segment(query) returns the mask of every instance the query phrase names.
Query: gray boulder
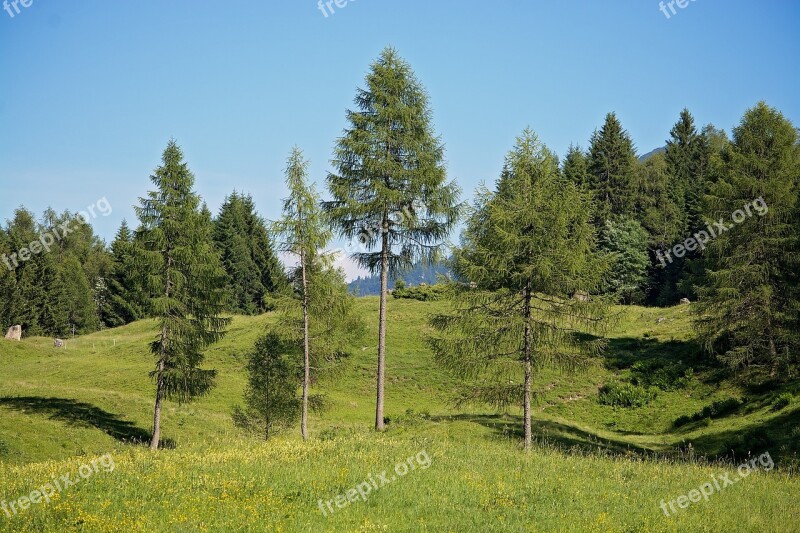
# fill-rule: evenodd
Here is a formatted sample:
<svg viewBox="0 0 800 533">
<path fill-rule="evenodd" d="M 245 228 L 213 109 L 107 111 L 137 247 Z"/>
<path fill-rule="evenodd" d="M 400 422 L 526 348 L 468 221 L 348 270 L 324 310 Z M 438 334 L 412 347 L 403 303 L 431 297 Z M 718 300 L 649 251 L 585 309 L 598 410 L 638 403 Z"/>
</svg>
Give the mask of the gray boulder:
<svg viewBox="0 0 800 533">
<path fill-rule="evenodd" d="M 17 341 L 21 341 L 22 335 L 22 328 L 20 325 L 16 325 L 9 328 L 5 336 L 6 339 Z"/>
</svg>

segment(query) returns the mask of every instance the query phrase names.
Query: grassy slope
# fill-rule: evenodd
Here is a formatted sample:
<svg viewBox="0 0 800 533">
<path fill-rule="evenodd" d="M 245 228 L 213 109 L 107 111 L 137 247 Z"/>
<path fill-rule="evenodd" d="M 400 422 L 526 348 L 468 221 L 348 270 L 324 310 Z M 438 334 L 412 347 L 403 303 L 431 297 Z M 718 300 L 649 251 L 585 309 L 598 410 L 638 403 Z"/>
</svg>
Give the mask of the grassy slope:
<svg viewBox="0 0 800 533">
<path fill-rule="evenodd" d="M 364 434 L 374 415 L 374 339 L 362 339 L 341 375 L 322 380 L 319 388 L 329 394 L 335 406 L 322 417 L 312 417 L 311 435 L 330 434 L 333 426 L 344 436 L 332 442 L 316 440 L 304 445 L 290 434 L 267 446 L 242 438 L 230 423 L 230 410 L 240 399 L 244 384 L 243 355 L 271 317 L 236 317 L 227 338 L 208 352 L 208 366 L 219 370 L 218 386 L 210 396 L 188 406 L 168 405 L 164 433 L 179 449 L 154 456 L 122 442 L 148 437 L 154 388 L 146 376 L 152 365 L 146 347 L 155 330 L 149 321 L 76 339 L 63 351 L 56 351 L 48 339 L 27 339 L 20 344 L 0 341 L 0 458 L 8 467 L 0 476 L 0 498 L 13 499 L 46 482 L 49 474 L 63 473 L 82 463 L 73 456 L 114 453 L 119 467 L 113 474 L 100 474 L 84 485 L 64 493 L 62 502 L 29 510 L 13 521 L 13 528 L 45 529 L 82 522 L 91 530 L 156 526 L 173 520 L 189 529 L 219 530 L 254 517 L 284 530 L 355 529 L 384 525 L 395 529 L 464 530 L 504 529 L 501 524 L 522 531 L 561 528 L 628 530 L 700 529 L 709 506 L 733 529 L 768 530 L 798 523 L 797 481 L 775 473 L 756 477 L 668 520 L 659 514 L 658 501 L 688 492 L 711 476 L 709 466 L 565 455 L 547 446 L 525 458 L 517 449 L 518 412 L 496 413 L 482 407 L 458 413 L 447 406 L 454 381 L 435 366 L 423 340 L 426 316 L 444 304 L 394 300 L 390 305 L 387 416 L 398 422 L 407 409 L 430 412 L 434 421 L 396 424 L 385 438 Z M 696 452 L 724 453 L 740 435 L 759 435 L 778 464 L 788 464 L 797 452 L 799 410 L 793 405 L 773 414 L 767 402 L 775 391 L 746 391 L 729 380 L 712 386 L 712 370 L 704 370 L 691 336 L 686 306 L 666 309 L 623 308 L 605 360 L 577 376 L 545 371 L 536 377 L 541 394 L 534 424 L 538 440 L 561 446 L 669 453 L 691 441 Z M 615 377 L 627 378 L 633 358 L 684 359 L 700 370 L 687 389 L 661 393 L 651 405 L 640 409 L 617 409 L 597 404 L 597 387 Z M 425 447 L 434 458 L 434 468 L 412 474 L 363 503 L 325 519 L 315 507 L 316 497 L 329 498 Z M 693 413 L 715 399 L 746 396 L 751 400 L 733 415 L 677 430 L 671 426 L 676 416 Z M 372 330 L 376 330 L 377 298 L 358 300 Z M 769 527 L 746 527 L 755 519 L 771 521 Z M 141 505 L 174 494 L 161 505 Z M 108 501 L 100 513 L 96 501 Z M 0 514 L 0 529 L 9 526 Z M 167 478 L 155 480 L 162 468 Z M 237 505 L 223 506 L 231 498 Z"/>
</svg>

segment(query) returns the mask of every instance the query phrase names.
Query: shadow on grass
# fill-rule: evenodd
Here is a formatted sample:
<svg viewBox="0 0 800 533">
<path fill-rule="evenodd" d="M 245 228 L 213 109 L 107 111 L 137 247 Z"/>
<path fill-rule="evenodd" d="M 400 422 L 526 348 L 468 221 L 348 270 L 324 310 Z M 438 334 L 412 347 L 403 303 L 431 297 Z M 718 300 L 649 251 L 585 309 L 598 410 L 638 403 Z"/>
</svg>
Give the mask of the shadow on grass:
<svg viewBox="0 0 800 533">
<path fill-rule="evenodd" d="M 539 444 L 564 450 L 629 456 L 634 455 L 652 455 L 654 451 L 626 442 L 602 437 L 569 424 L 547 420 L 534 420 L 532 422 L 532 429 L 534 440 Z M 458 415 L 432 417 L 431 421 L 463 421 L 476 423 L 493 430 L 497 435 L 522 441 L 523 437 L 523 425 L 522 416 L 516 415 L 484 415 L 460 414 Z"/>
<path fill-rule="evenodd" d="M 151 432 L 136 426 L 131 422 L 122 419 L 118 416 L 88 403 L 62 398 L 29 396 L 25 397 L 8 397 L 0 397 L 0 407 L 5 407 L 16 411 L 47 415 L 53 420 L 63 421 L 72 426 L 97 428 L 120 442 L 136 444 L 148 443 L 152 437 Z M 174 448 L 174 442 L 170 440 L 164 440 L 161 447 L 168 448 Z"/>
<path fill-rule="evenodd" d="M 710 363 L 699 344 L 695 341 L 663 341 L 656 338 L 640 338 L 625 337 L 610 339 L 604 357 L 605 367 L 612 370 L 621 370 L 631 367 L 634 363 L 645 360 L 662 360 L 666 362 L 682 361 L 698 367 L 704 367 Z"/>
<path fill-rule="evenodd" d="M 729 459 L 735 462 L 745 458 L 767 452 L 776 460 L 780 458 L 797 461 L 800 451 L 800 408 L 796 408 L 765 421 L 734 430 L 729 430 L 707 433 L 691 439 L 687 439 L 687 446 L 690 441 L 695 452 L 712 458 L 723 459 Z"/>
</svg>

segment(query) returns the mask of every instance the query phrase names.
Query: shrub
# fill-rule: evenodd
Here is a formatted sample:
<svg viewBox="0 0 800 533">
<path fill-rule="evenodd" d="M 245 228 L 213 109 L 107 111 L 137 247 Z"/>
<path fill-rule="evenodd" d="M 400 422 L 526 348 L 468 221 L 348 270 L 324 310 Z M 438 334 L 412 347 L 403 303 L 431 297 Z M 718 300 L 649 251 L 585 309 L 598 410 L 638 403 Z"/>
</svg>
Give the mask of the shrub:
<svg viewBox="0 0 800 533">
<path fill-rule="evenodd" d="M 793 397 L 790 393 L 786 392 L 775 397 L 772 402 L 772 410 L 777 411 L 782 409 L 789 405 L 793 401 Z"/>
<path fill-rule="evenodd" d="M 395 288 L 392 292 L 393 298 L 404 299 L 412 299 L 422 301 L 434 301 L 443 299 L 446 295 L 447 289 L 446 285 L 442 284 L 430 285 L 421 285 L 417 287 L 406 287 L 404 283 L 400 287 L 395 283 Z"/>
<path fill-rule="evenodd" d="M 694 370 L 680 362 L 665 362 L 657 360 L 647 360 L 645 361 L 639 361 L 632 365 L 631 370 L 634 376 L 631 381 L 635 384 L 647 387 L 656 387 L 664 391 L 672 391 L 686 388 L 694 375 Z"/>
<path fill-rule="evenodd" d="M 691 415 L 683 415 L 677 418 L 673 423 L 675 427 L 680 427 L 690 423 L 705 420 L 709 420 L 722 417 L 734 411 L 746 402 L 744 399 L 740 400 L 733 397 L 716 401 L 706 406 L 699 411 Z M 711 422 L 706 422 L 706 427 Z"/>
<path fill-rule="evenodd" d="M 599 393 L 599 403 L 605 405 L 624 407 L 642 407 L 655 399 L 657 395 L 657 390 L 627 383 L 611 382 L 600 388 Z"/>
</svg>

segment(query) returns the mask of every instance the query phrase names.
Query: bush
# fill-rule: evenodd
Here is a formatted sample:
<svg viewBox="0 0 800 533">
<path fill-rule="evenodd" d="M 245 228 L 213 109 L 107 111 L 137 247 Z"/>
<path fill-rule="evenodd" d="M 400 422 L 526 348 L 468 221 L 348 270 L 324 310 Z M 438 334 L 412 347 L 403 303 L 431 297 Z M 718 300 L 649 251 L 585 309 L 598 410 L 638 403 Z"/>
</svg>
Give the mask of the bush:
<svg viewBox="0 0 800 533">
<path fill-rule="evenodd" d="M 447 289 L 446 285 L 442 284 L 430 285 L 421 285 L 417 287 L 407 287 L 403 284 L 399 285 L 395 283 L 395 288 L 392 292 L 393 298 L 404 299 L 412 299 L 422 301 L 434 301 L 444 299 L 446 295 Z"/>
<path fill-rule="evenodd" d="M 655 399 L 657 395 L 657 390 L 627 383 L 613 382 L 604 385 L 599 391 L 599 403 L 605 405 L 624 407 L 642 407 Z"/>
<path fill-rule="evenodd" d="M 772 402 L 772 411 L 777 411 L 782 409 L 792 403 L 793 397 L 790 393 L 785 392 L 775 397 Z"/>
<path fill-rule="evenodd" d="M 429 421 L 431 416 L 428 411 L 417 412 L 412 409 L 408 409 L 404 414 L 388 419 L 388 423 L 392 426 L 417 426 L 424 422 Z"/>
<path fill-rule="evenodd" d="M 673 423 L 675 427 L 680 427 L 690 423 L 705 420 L 709 420 L 722 417 L 734 411 L 746 402 L 744 399 L 740 400 L 733 397 L 716 401 L 705 407 L 692 415 L 683 415 L 677 418 Z M 709 426 L 709 423 L 704 424 Z"/>
<path fill-rule="evenodd" d="M 646 387 L 656 387 L 664 391 L 672 391 L 686 388 L 689 384 L 694 374 L 694 370 L 680 362 L 665 362 L 658 360 L 637 361 L 631 368 L 633 375 L 632 382 L 636 385 L 640 385 Z"/>
</svg>

